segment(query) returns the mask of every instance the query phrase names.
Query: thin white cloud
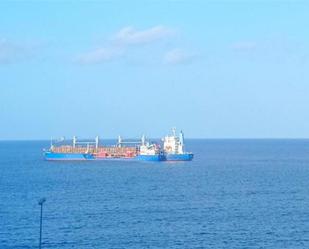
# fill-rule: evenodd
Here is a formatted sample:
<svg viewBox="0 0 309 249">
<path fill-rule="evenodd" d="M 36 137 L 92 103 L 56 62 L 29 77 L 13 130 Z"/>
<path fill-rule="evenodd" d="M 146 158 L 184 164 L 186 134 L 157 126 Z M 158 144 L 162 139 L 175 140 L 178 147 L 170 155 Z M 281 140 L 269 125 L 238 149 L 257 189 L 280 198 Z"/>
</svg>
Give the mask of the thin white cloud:
<svg viewBox="0 0 309 249">
<path fill-rule="evenodd" d="M 124 49 L 119 47 L 115 47 L 111 46 L 112 47 L 104 47 L 100 48 L 81 54 L 77 56 L 76 60 L 78 63 L 85 64 L 94 64 L 106 62 L 110 61 L 114 59 L 122 56 L 124 52 Z"/>
<path fill-rule="evenodd" d="M 149 43 L 168 37 L 173 34 L 173 30 L 170 29 L 164 26 L 155 26 L 148 29 L 142 30 L 138 30 L 133 27 L 129 26 L 129 27 L 122 28 L 121 30 L 116 33 L 113 37 L 114 42 L 121 44 L 127 45 L 144 44 Z"/>
<path fill-rule="evenodd" d="M 24 59 L 28 56 L 29 56 L 31 48 L 27 45 L 19 44 L 13 42 L 6 39 L 0 39 L 0 64 L 8 64 L 20 61 Z"/>
<path fill-rule="evenodd" d="M 164 59 L 163 60 L 165 64 L 182 64 L 187 63 L 192 61 L 195 56 L 194 54 L 186 52 L 186 51 L 176 48 L 178 49 L 173 49 L 169 51 L 164 55 Z"/>
<path fill-rule="evenodd" d="M 121 57 L 125 54 L 129 52 L 131 46 L 135 45 L 141 45 L 155 42 L 170 36 L 173 32 L 172 30 L 164 26 L 155 26 L 148 29 L 142 30 L 138 30 L 133 27 L 126 27 L 121 29 L 110 37 L 110 39 L 107 39 L 107 45 L 98 48 L 84 53 L 79 54 L 75 59 L 76 62 L 83 64 L 96 64 L 101 63 L 108 62 Z"/>
<path fill-rule="evenodd" d="M 236 50 L 237 51 L 248 51 L 255 50 L 257 47 L 257 43 L 253 41 L 240 41 L 242 42 L 237 42 L 231 45 L 232 49 Z"/>
</svg>

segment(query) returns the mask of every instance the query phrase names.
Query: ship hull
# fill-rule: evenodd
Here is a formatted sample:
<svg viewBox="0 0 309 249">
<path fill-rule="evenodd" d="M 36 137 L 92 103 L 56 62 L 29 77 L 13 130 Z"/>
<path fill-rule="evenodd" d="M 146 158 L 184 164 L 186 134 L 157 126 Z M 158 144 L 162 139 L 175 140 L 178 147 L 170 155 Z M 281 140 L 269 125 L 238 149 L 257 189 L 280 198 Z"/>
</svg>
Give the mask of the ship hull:
<svg viewBox="0 0 309 249">
<path fill-rule="evenodd" d="M 158 155 L 139 155 L 134 158 L 135 159 L 139 161 L 164 161 L 165 159 L 166 158 L 162 155 L 160 154 Z"/>
<path fill-rule="evenodd" d="M 91 160 L 92 160 L 96 159 L 92 156 L 94 155 L 83 153 L 59 153 L 49 152 L 45 152 L 45 160 L 52 161 L 58 161 L 56 160 L 64 161 L 68 160 L 69 161 Z"/>
<path fill-rule="evenodd" d="M 100 161 L 107 160 L 105 161 L 116 160 L 126 160 L 147 161 L 164 161 L 165 157 L 162 155 L 140 155 L 133 157 L 96 157 L 92 154 L 82 153 L 58 153 L 47 151 L 49 152 L 45 152 L 45 160 L 50 161 L 75 161 L 92 160 L 96 160 Z"/>
<path fill-rule="evenodd" d="M 166 154 L 165 156 L 165 160 L 168 161 L 191 161 L 193 158 L 193 154 L 191 153 L 185 153 L 183 154 Z"/>
</svg>

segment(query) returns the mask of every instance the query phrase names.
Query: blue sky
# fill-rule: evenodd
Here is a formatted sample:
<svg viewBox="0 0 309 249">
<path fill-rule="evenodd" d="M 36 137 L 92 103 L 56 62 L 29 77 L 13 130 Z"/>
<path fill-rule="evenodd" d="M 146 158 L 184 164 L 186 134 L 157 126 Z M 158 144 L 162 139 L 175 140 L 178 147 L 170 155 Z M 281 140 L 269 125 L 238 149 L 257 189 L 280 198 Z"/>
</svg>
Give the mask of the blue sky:
<svg viewBox="0 0 309 249">
<path fill-rule="evenodd" d="M 307 31 L 309 24 L 309 3 L 290 1 L 224 1 L 220 2 L 192 1 L 102 2 L 69 2 L 53 1 L 9 2 L 1 1 L 0 6 L 0 114 L 1 120 L 0 139 L 41 139 L 60 136 L 92 137 L 98 134 L 103 138 L 112 138 L 120 134 L 126 137 L 137 137 L 144 133 L 152 137 L 162 137 L 174 126 L 184 130 L 187 137 L 200 138 L 309 138 L 309 35 Z"/>
</svg>

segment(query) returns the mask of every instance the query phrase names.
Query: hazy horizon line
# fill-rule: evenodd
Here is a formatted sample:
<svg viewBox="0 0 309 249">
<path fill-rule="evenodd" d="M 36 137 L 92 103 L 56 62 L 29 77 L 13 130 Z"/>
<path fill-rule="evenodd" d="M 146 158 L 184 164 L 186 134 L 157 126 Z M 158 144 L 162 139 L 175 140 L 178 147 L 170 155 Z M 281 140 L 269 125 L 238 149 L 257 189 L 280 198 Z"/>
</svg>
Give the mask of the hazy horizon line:
<svg viewBox="0 0 309 249">
<path fill-rule="evenodd" d="M 187 137 L 184 139 L 189 140 L 309 140 L 309 137 L 229 137 Z M 43 139 L 1 139 L 0 137 L 0 142 L 13 142 L 40 141 L 51 141 L 51 139 L 41 138 Z M 99 139 L 102 140 L 117 140 L 117 138 L 105 138 L 103 139 Z M 125 140 L 137 140 L 139 139 L 133 137 L 131 138 L 125 138 Z M 150 140 L 160 140 L 163 138 L 147 138 Z M 92 140 L 94 140 L 90 138 L 82 138 L 79 140 L 88 140 L 86 139 Z M 71 139 L 66 139 L 63 141 L 69 141 L 73 139 Z M 52 140 L 57 142 L 57 139 Z"/>
</svg>

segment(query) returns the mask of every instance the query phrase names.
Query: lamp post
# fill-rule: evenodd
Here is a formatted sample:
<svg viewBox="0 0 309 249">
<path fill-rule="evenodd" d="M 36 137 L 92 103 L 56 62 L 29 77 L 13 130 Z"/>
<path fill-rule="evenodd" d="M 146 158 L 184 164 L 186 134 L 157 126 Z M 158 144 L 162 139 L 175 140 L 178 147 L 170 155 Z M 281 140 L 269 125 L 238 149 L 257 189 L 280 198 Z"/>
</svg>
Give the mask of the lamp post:
<svg viewBox="0 0 309 249">
<path fill-rule="evenodd" d="M 43 205 L 46 200 L 45 198 L 41 198 L 38 202 L 38 203 L 41 207 L 40 218 L 40 230 L 39 245 L 39 249 L 41 249 L 42 233 L 42 217 L 43 209 Z"/>
</svg>

